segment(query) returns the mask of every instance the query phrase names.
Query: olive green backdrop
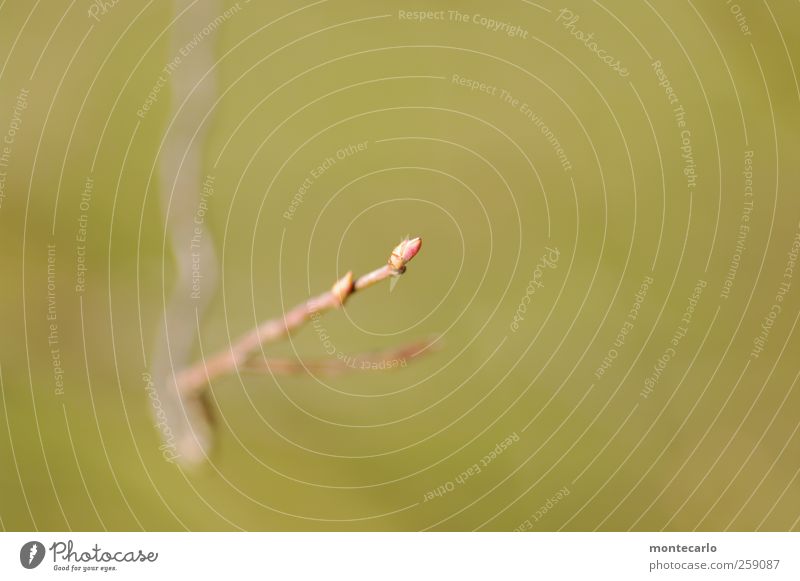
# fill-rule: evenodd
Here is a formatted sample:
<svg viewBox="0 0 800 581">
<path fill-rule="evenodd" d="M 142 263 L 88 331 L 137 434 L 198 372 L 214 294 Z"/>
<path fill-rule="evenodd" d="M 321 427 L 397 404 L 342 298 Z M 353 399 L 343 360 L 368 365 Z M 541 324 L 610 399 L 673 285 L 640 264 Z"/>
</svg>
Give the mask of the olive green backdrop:
<svg viewBox="0 0 800 581">
<path fill-rule="evenodd" d="M 800 527 L 798 337 L 800 278 L 792 248 L 800 233 L 799 5 L 794 2 L 526 2 L 241 2 L 202 42 L 216 42 L 219 101 L 209 112 L 204 171 L 215 183 L 202 218 L 218 252 L 222 277 L 202 324 L 186 319 L 205 355 L 226 346 L 231 338 L 330 284 L 348 268 L 360 273 L 380 265 L 403 235 L 422 235 L 424 247 L 393 291 L 377 286 L 320 320 L 327 341 L 311 326 L 267 352 L 313 359 L 376 350 L 440 334 L 440 349 L 399 369 L 327 376 L 231 376 L 212 385 L 220 436 L 210 462 L 193 469 L 165 460 L 145 382 L 162 307 L 176 268 L 164 234 L 157 179 L 158 148 L 171 116 L 168 81 L 147 112 L 137 115 L 170 59 L 171 3 L 121 0 L 102 9 L 86 1 L 0 2 L 0 180 L 0 378 L 0 524 L 7 530 L 47 529 L 172 530 L 514 530 L 796 530 Z"/>
</svg>

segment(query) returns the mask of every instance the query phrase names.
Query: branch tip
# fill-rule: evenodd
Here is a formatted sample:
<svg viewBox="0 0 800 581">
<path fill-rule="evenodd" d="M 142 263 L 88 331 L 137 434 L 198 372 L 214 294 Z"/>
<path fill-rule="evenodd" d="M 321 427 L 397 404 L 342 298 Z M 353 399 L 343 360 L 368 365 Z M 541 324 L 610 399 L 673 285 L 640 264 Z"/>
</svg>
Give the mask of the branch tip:
<svg viewBox="0 0 800 581">
<path fill-rule="evenodd" d="M 389 266 L 398 274 L 402 274 L 405 270 L 406 264 L 412 260 L 420 250 L 422 242 L 421 237 L 416 237 L 412 239 L 406 238 L 397 245 L 392 252 L 388 260 Z"/>
<path fill-rule="evenodd" d="M 399 276 L 405 271 L 406 265 L 421 249 L 421 237 L 403 240 L 395 247 L 386 264 L 357 278 L 349 271 L 332 286 L 329 291 L 308 300 L 287 311 L 284 315 L 263 322 L 233 342 L 228 349 L 223 350 L 190 366 L 179 373 L 177 378 L 178 388 L 184 397 L 202 392 L 214 378 L 232 372 L 240 365 L 246 365 L 263 345 L 282 339 L 299 329 L 313 317 L 326 311 L 341 307 L 354 292 L 363 290 L 384 280 Z"/>
</svg>

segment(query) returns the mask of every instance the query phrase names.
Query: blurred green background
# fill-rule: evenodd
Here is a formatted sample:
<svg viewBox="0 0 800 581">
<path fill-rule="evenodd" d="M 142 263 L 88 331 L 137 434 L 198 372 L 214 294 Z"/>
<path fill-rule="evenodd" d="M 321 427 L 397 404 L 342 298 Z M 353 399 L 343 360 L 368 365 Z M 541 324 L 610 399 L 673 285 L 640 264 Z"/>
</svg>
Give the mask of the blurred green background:
<svg viewBox="0 0 800 581">
<path fill-rule="evenodd" d="M 168 82 L 146 116 L 136 116 L 172 55 L 170 2 L 7 1 L 0 4 L 0 153 L 4 153 L 0 213 L 0 322 L 0 522 L 4 529 L 107 530 L 661 530 L 798 530 L 800 514 L 800 408 L 797 322 L 800 281 L 790 252 L 800 229 L 800 173 L 799 5 L 792 2 L 572 2 L 568 7 L 541 2 L 226 2 L 233 14 L 201 42 L 214 43 L 219 91 L 208 117 L 202 173 L 215 179 L 204 223 L 218 253 L 222 276 L 200 325 L 188 317 L 196 357 L 224 348 L 233 337 L 329 285 L 348 268 L 359 274 L 381 265 L 402 235 L 422 235 L 423 248 L 393 292 L 385 283 L 320 320 L 338 353 L 380 350 L 440 333 L 441 349 L 397 370 L 314 377 L 229 376 L 212 385 L 219 437 L 210 461 L 194 469 L 164 460 L 145 383 L 165 299 L 177 270 L 165 234 L 158 179 L 159 147 L 172 115 Z M 318 333 L 311 326 L 267 352 L 282 356 L 327 357 Z M 367 145 L 315 177 L 290 220 L 283 216 L 301 185 L 325 159 L 358 142 Z M 85 230 L 85 290 L 77 291 L 80 235 Z M 541 265 L 547 249 L 558 249 L 558 261 Z M 430 19 L 414 20 L 414 11 L 431 11 Z M 47 343 L 54 321 L 58 344 Z"/>
</svg>

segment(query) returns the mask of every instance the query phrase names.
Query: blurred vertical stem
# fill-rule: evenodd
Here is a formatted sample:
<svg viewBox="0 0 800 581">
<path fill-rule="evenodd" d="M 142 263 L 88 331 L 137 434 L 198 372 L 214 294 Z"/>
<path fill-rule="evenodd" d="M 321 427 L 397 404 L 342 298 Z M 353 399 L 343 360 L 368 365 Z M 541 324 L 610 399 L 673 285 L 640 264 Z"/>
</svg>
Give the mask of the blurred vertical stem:
<svg viewBox="0 0 800 581">
<path fill-rule="evenodd" d="M 220 14 L 221 9 L 218 0 L 175 0 L 168 63 L 180 55 L 180 63 L 171 70 L 171 102 L 166 131 L 159 153 L 159 185 L 162 214 L 164 218 L 163 311 L 151 361 L 151 375 L 157 390 L 164 415 L 159 418 L 165 448 L 171 451 L 170 455 L 185 464 L 194 464 L 207 457 L 212 441 L 211 418 L 204 392 L 192 397 L 182 397 L 177 388 L 176 375 L 191 362 L 196 330 L 216 287 L 217 261 L 210 233 L 203 225 L 198 246 L 190 246 L 196 225 L 194 221 L 200 203 L 203 179 L 203 149 L 208 128 L 202 119 L 211 110 L 218 93 L 215 64 L 213 35 L 203 39 L 188 51 L 180 52 L 197 34 Z M 202 283 L 199 298 L 192 298 L 193 257 L 197 261 Z M 166 282 L 170 252 L 173 258 L 176 275 L 174 285 L 167 296 Z"/>
</svg>

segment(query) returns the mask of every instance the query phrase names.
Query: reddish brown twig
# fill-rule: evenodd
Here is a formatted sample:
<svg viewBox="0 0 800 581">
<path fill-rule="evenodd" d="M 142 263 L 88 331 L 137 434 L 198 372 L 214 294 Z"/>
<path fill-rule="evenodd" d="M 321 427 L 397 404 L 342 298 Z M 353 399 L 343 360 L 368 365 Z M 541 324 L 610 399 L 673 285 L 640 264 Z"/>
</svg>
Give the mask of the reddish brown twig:
<svg viewBox="0 0 800 581">
<path fill-rule="evenodd" d="M 408 262 L 417 254 L 421 246 L 421 238 L 404 239 L 392 252 L 386 265 L 355 279 L 350 271 L 334 284 L 330 290 L 308 300 L 290 310 L 282 317 L 266 321 L 237 340 L 227 349 L 196 363 L 179 374 L 177 378 L 178 391 L 185 396 L 200 394 L 209 382 L 218 377 L 230 373 L 246 364 L 260 349 L 261 345 L 281 339 L 300 328 L 315 314 L 341 307 L 352 294 L 388 278 L 399 276 L 404 273 Z"/>
<path fill-rule="evenodd" d="M 351 356 L 340 355 L 335 358 L 306 361 L 295 359 L 264 358 L 260 359 L 254 358 L 243 365 L 242 370 L 247 372 L 258 373 L 269 373 L 281 375 L 308 373 L 327 375 L 331 376 L 353 371 L 380 370 L 387 370 L 407 366 L 410 360 L 422 356 L 436 348 L 437 336 L 427 340 L 410 343 L 399 348 L 395 348 L 377 352 L 363 353 Z"/>
</svg>

